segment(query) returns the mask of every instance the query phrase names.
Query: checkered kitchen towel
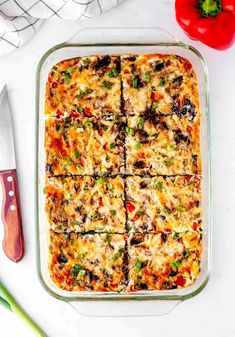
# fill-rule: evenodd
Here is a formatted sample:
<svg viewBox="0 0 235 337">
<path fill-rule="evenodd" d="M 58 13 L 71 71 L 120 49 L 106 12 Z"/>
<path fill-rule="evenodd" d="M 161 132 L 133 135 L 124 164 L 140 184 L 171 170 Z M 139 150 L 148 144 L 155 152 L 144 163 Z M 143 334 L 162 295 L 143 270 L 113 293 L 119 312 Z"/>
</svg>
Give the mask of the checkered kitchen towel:
<svg viewBox="0 0 235 337">
<path fill-rule="evenodd" d="M 0 56 L 8 53 L 19 47 L 29 40 L 39 26 L 42 20 L 41 19 L 51 18 L 53 17 L 66 20 L 79 20 L 83 18 L 91 18 L 99 15 L 104 11 L 108 10 L 117 5 L 124 0 L 0 0 Z"/>
</svg>

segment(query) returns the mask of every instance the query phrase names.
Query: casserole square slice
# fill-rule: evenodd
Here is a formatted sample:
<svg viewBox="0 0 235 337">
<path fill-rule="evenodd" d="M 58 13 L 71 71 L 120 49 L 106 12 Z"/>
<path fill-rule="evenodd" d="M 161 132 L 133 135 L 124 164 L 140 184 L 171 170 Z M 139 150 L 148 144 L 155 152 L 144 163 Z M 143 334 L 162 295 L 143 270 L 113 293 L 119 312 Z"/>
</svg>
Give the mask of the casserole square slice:
<svg viewBox="0 0 235 337">
<path fill-rule="evenodd" d="M 62 61 L 54 66 L 49 74 L 46 86 L 46 93 L 45 114 L 51 116 L 72 116 L 84 116 L 104 117 L 121 115 L 121 89 L 120 66 L 120 56 L 113 56 L 106 55 L 102 56 L 93 56 L 77 58 Z"/>
<path fill-rule="evenodd" d="M 129 281 L 128 290 L 130 291 L 147 290 L 163 290 L 187 287 L 193 284 L 199 275 L 200 269 L 201 252 L 202 246 L 202 235 L 196 231 L 186 231 L 177 234 L 173 233 L 166 235 L 161 233 L 157 234 L 137 234 L 130 236 L 128 243 L 129 265 Z"/>
<path fill-rule="evenodd" d="M 125 233 L 126 212 L 124 206 L 124 180 L 120 177 L 111 178 L 103 177 L 98 178 L 88 177 L 78 177 L 53 177 L 47 178 L 45 191 L 46 195 L 46 204 L 45 208 L 50 228 L 57 232 L 79 232 L 98 231 L 120 233 Z"/>
<path fill-rule="evenodd" d="M 199 112 L 198 89 L 196 75 L 189 61 L 177 55 L 153 54 L 147 55 L 125 55 L 121 57 L 121 69 L 123 91 L 124 109 L 128 115 L 144 115 L 146 112 L 151 111 L 157 114 L 164 114 L 162 115 L 175 114 L 181 117 L 185 115 L 192 121 Z"/>
<path fill-rule="evenodd" d="M 102 120 L 94 118 L 74 118 L 69 117 L 65 118 L 50 118 L 46 120 L 45 146 L 46 150 L 46 174 L 55 176 L 60 175 L 99 175 L 124 173 L 124 147 L 125 129 L 126 121 L 124 117 L 119 118 L 112 120 Z"/>
<path fill-rule="evenodd" d="M 187 174 L 201 174 L 200 149 L 200 125 L 198 119 L 190 122 L 187 117 L 178 118 L 176 115 L 168 116 L 159 116 L 150 114 L 143 117 L 134 116 L 128 117 L 128 121 L 126 129 L 127 134 L 126 139 L 126 169 L 128 174 L 170 175 Z"/>
<path fill-rule="evenodd" d="M 172 232 L 179 232 L 196 230 L 201 231 L 202 217 L 201 192 L 201 177 L 195 176 L 149 177 L 131 176 L 126 179 L 126 199 L 128 223 L 127 228 L 133 232 L 150 232 L 155 233 L 162 232 L 168 234 Z"/>
<path fill-rule="evenodd" d="M 86 234 L 82 235 L 74 233 L 68 234 L 60 234 L 50 231 L 49 258 L 49 270 L 52 281 L 61 289 L 69 291 L 110 291 L 119 292 L 125 287 L 127 279 L 126 250 L 126 241 L 125 236 L 117 234 Z"/>
</svg>

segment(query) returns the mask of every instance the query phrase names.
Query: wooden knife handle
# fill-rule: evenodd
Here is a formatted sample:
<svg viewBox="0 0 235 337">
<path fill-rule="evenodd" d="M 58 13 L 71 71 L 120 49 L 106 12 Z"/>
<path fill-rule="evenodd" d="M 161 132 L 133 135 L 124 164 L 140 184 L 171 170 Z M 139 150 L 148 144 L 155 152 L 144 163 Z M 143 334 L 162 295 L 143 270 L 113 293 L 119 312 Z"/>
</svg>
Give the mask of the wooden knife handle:
<svg viewBox="0 0 235 337">
<path fill-rule="evenodd" d="M 0 171 L 0 177 L 2 182 L 3 196 L 2 215 L 2 219 L 4 226 L 4 231 L 3 248 L 5 253 L 8 258 L 17 263 L 23 256 L 24 252 L 24 244 L 22 228 L 22 222 L 19 197 L 19 192 L 17 174 L 16 169 L 13 170 Z"/>
</svg>

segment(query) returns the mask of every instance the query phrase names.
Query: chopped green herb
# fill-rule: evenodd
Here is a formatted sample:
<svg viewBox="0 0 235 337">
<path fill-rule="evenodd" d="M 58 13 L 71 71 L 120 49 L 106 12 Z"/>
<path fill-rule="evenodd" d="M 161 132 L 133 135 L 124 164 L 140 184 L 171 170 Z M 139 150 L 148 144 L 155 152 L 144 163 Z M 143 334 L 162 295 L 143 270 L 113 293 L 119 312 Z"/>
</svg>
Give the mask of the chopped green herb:
<svg viewBox="0 0 235 337">
<path fill-rule="evenodd" d="M 143 267 L 143 262 L 139 260 L 138 260 L 136 264 L 136 271 L 139 272 L 140 272 L 140 271 Z"/>
<path fill-rule="evenodd" d="M 71 74 L 74 70 L 75 69 L 71 67 L 67 67 L 69 68 L 66 68 L 65 73 L 67 74 Z"/>
<path fill-rule="evenodd" d="M 77 277 L 79 272 L 82 270 L 84 270 L 84 268 L 79 264 L 75 264 L 72 268 L 70 272 L 72 276 Z"/>
<path fill-rule="evenodd" d="M 105 240 L 105 242 L 110 243 L 112 239 L 111 235 L 109 234 L 107 234 Z"/>
<path fill-rule="evenodd" d="M 140 118 L 138 124 L 137 125 L 138 129 L 142 129 L 145 122 L 145 119 L 144 118 Z"/>
<path fill-rule="evenodd" d="M 161 78 L 159 84 L 162 88 L 166 83 L 166 82 L 165 78 Z"/>
<path fill-rule="evenodd" d="M 77 107 L 77 111 L 80 112 L 84 111 L 83 110 L 83 108 L 81 107 Z"/>
<path fill-rule="evenodd" d="M 92 89 L 88 88 L 83 91 L 80 91 L 80 92 L 77 97 L 78 98 L 80 99 L 85 97 L 85 96 L 90 94 L 94 91 Z"/>
<path fill-rule="evenodd" d="M 113 262 L 117 261 L 125 252 L 124 248 L 120 248 L 118 252 L 114 254 L 113 259 L 112 257 Z"/>
<path fill-rule="evenodd" d="M 156 87 L 154 86 L 151 87 L 152 91 L 156 91 Z"/>
<path fill-rule="evenodd" d="M 156 110 L 158 106 L 159 105 L 155 102 L 152 102 L 151 107 L 152 110 Z"/>
<path fill-rule="evenodd" d="M 109 91 L 112 87 L 112 83 L 108 81 L 107 82 L 106 80 L 102 82 L 102 88 L 104 89 L 108 89 Z"/>
<path fill-rule="evenodd" d="M 84 125 L 89 128 L 93 128 L 94 126 L 92 122 L 86 121 L 85 120 Z"/>
<path fill-rule="evenodd" d="M 92 215 L 92 218 L 95 220 L 97 220 L 101 218 L 101 214 L 97 211 L 94 211 Z"/>
<path fill-rule="evenodd" d="M 109 190 L 113 190 L 114 188 L 113 184 L 112 183 L 108 183 L 107 186 L 108 191 Z"/>
<path fill-rule="evenodd" d="M 74 153 L 74 158 L 77 159 L 79 158 L 79 154 L 77 150 L 75 150 Z"/>
<path fill-rule="evenodd" d="M 111 143 L 109 147 L 111 148 L 109 149 L 114 149 L 115 147 L 115 143 Z"/>
<path fill-rule="evenodd" d="M 172 268 L 176 268 L 181 265 L 181 262 L 178 260 L 176 260 L 172 262 L 171 261 L 170 266 Z"/>
<path fill-rule="evenodd" d="M 132 86 L 133 88 L 137 88 L 139 83 L 139 78 L 138 77 L 134 77 L 132 81 Z"/>
<path fill-rule="evenodd" d="M 131 135 L 132 136 L 136 135 L 135 134 L 135 130 L 129 127 L 126 127 L 125 129 L 127 133 Z"/>
<path fill-rule="evenodd" d="M 160 191 L 163 187 L 163 183 L 160 181 L 156 183 L 158 184 L 157 185 L 158 189 L 160 189 Z"/>
<path fill-rule="evenodd" d="M 130 224 L 128 223 L 126 223 L 126 230 L 129 232 L 132 228 Z"/>
<path fill-rule="evenodd" d="M 101 184 L 105 181 L 105 177 L 101 177 L 98 179 L 97 180 L 96 182 L 99 184 Z"/>
<path fill-rule="evenodd" d="M 142 146 L 143 145 L 139 142 L 138 141 L 135 145 L 135 149 L 140 149 Z"/>
<path fill-rule="evenodd" d="M 165 158 L 164 160 L 164 164 L 168 167 L 172 165 L 173 163 L 171 159 L 169 158 Z"/>
<path fill-rule="evenodd" d="M 140 210 L 136 212 L 136 216 L 140 216 L 143 215 L 143 211 Z"/>
<path fill-rule="evenodd" d="M 86 272 L 84 269 L 81 269 L 78 274 L 79 277 L 81 277 L 85 276 Z"/>
<path fill-rule="evenodd" d="M 170 152 L 176 149 L 176 145 L 174 144 L 170 144 L 167 148 L 168 151 Z"/>
<path fill-rule="evenodd" d="M 71 225 L 73 226 L 78 225 L 78 221 L 71 221 Z"/>
<path fill-rule="evenodd" d="M 146 82 L 150 82 L 151 80 L 151 72 L 149 71 L 148 70 L 145 74 L 145 78 Z"/>
<path fill-rule="evenodd" d="M 169 214 L 171 214 L 172 211 L 171 208 L 170 208 L 167 206 L 165 206 L 165 211 Z"/>
<path fill-rule="evenodd" d="M 186 207 L 182 205 L 178 205 L 176 208 L 177 211 L 183 212 L 187 211 L 187 208 Z"/>
<path fill-rule="evenodd" d="M 71 80 L 71 78 L 70 74 L 66 73 L 64 75 L 64 82 L 65 84 L 69 84 Z"/>
<path fill-rule="evenodd" d="M 114 216 L 116 215 L 116 210 L 111 210 L 111 215 Z"/>
<path fill-rule="evenodd" d="M 117 77 L 118 76 L 118 72 L 116 68 L 117 67 L 113 67 L 108 73 L 107 76 L 110 77 Z"/>
</svg>

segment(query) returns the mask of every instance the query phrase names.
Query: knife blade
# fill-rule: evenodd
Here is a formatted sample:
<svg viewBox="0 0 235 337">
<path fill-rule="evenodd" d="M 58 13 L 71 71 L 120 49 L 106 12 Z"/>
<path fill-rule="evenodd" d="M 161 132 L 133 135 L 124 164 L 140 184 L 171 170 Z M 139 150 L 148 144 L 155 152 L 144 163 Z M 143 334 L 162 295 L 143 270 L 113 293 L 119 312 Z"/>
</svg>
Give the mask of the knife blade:
<svg viewBox="0 0 235 337">
<path fill-rule="evenodd" d="M 0 94 L 0 179 L 2 183 L 3 198 L 2 213 L 2 219 L 4 227 L 3 249 L 7 257 L 11 259 L 12 261 L 17 262 L 23 257 L 24 251 L 24 244 L 22 226 L 22 221 L 19 197 L 19 192 L 16 166 L 13 131 L 11 113 L 9 107 L 7 89 L 6 84 Z"/>
</svg>

